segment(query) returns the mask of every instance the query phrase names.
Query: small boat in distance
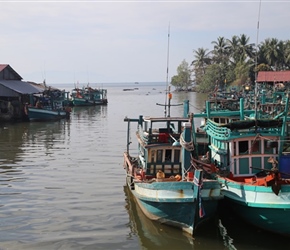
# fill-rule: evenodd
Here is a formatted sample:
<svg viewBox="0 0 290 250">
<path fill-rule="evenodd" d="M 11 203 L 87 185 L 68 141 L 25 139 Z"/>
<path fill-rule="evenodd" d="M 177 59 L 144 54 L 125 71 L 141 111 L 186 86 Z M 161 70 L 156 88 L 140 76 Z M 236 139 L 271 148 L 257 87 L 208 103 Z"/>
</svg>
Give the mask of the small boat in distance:
<svg viewBox="0 0 290 250">
<path fill-rule="evenodd" d="M 170 109 L 168 116 L 162 117 L 149 117 L 129 118 L 127 117 L 123 120 L 128 123 L 127 138 L 127 150 L 124 154 L 124 168 L 126 172 L 126 182 L 136 201 L 145 215 L 152 220 L 179 228 L 191 235 L 195 233 L 197 228 L 204 222 L 213 218 L 216 214 L 218 201 L 223 198 L 220 186 L 217 180 L 209 179 L 204 178 L 202 169 L 195 168 L 191 163 L 191 155 L 194 148 L 192 130 L 192 115 L 189 115 L 189 102 L 187 99 L 184 103 L 184 116 L 178 117 L 170 117 Z M 136 139 L 137 143 L 138 155 L 132 156 L 129 150 L 130 140 L 130 127 L 131 123 L 137 123 Z M 169 97 L 171 100 L 171 95 L 169 92 Z M 166 106 L 170 107 L 170 103 Z"/>
<path fill-rule="evenodd" d="M 74 106 L 90 106 L 101 105 L 105 105 L 108 103 L 107 94 L 107 90 L 105 89 L 100 89 L 88 87 L 80 88 L 77 87 L 72 90 L 71 99 L 72 97 L 72 102 Z"/>
<path fill-rule="evenodd" d="M 63 105 L 66 93 L 67 92 L 63 91 L 49 87 L 49 88 L 45 90 L 40 94 L 35 94 L 30 96 L 30 104 L 26 104 L 24 108 L 25 113 L 30 121 L 41 120 L 58 120 L 64 118 L 69 118 L 70 116 L 71 108 Z"/>
</svg>

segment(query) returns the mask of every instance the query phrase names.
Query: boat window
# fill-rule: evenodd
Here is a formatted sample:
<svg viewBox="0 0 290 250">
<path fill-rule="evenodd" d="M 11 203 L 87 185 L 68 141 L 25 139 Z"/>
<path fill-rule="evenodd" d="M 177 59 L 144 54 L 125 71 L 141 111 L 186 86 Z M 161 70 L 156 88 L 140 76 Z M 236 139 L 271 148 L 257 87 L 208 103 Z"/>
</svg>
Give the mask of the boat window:
<svg viewBox="0 0 290 250">
<path fill-rule="evenodd" d="M 162 155 L 163 151 L 164 150 L 157 150 L 157 155 L 156 162 L 162 162 L 162 157 L 163 153 Z"/>
<path fill-rule="evenodd" d="M 239 154 L 247 154 L 248 152 L 248 148 L 249 150 L 248 145 L 248 141 L 239 141 Z"/>
<path fill-rule="evenodd" d="M 180 162 L 180 150 L 179 149 L 175 149 L 174 152 L 174 163 L 176 163 Z"/>
<path fill-rule="evenodd" d="M 171 161 L 171 157 L 172 151 L 168 149 L 168 150 L 165 151 L 165 161 Z"/>
<path fill-rule="evenodd" d="M 219 118 L 214 118 L 214 122 L 219 123 Z"/>
<path fill-rule="evenodd" d="M 264 153 L 273 154 L 273 153 L 276 154 L 278 153 L 278 143 L 274 143 L 267 140 L 264 140 Z"/>
<path fill-rule="evenodd" d="M 220 118 L 220 123 L 225 124 L 226 123 L 226 119 L 224 118 Z"/>
<path fill-rule="evenodd" d="M 255 154 L 260 153 L 260 141 L 258 140 L 254 141 L 252 141 L 251 144 L 251 153 Z"/>
<path fill-rule="evenodd" d="M 234 142 L 233 145 L 233 155 L 236 156 L 236 143 L 238 142 Z"/>
<path fill-rule="evenodd" d="M 155 150 L 152 150 L 151 153 L 151 162 L 155 162 Z"/>
</svg>

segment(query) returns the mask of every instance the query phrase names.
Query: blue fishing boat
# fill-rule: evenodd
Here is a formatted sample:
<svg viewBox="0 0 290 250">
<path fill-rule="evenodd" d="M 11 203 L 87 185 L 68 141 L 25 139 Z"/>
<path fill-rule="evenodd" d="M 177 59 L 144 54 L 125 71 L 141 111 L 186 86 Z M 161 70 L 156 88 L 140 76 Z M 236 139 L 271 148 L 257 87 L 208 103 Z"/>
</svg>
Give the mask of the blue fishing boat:
<svg viewBox="0 0 290 250">
<path fill-rule="evenodd" d="M 184 233 L 172 233 L 172 230 L 168 230 L 167 226 L 154 221 L 145 216 L 140 207 L 136 202 L 136 198 L 132 194 L 127 185 L 124 185 L 124 192 L 126 199 L 126 209 L 128 213 L 130 221 L 128 226 L 130 229 L 131 234 L 138 236 L 140 242 L 144 249 L 155 249 L 161 246 L 164 249 L 187 249 L 189 244 L 194 245 L 194 238 L 188 234 Z M 201 229 L 206 230 L 207 234 L 211 235 L 212 230 L 216 235 L 216 229 L 209 224 Z"/>
<path fill-rule="evenodd" d="M 260 93 L 259 105 L 252 109 L 245 109 L 244 97 L 239 100 L 239 106 L 236 110 L 216 108 L 216 102 L 206 101 L 206 112 L 199 114 L 195 114 L 195 118 L 202 117 L 206 120 L 204 126 L 200 128 L 205 134 L 208 140 L 208 151 L 206 155 L 193 161 L 198 166 L 203 165 L 208 172 L 213 173 L 222 186 L 222 193 L 232 209 L 242 218 L 249 223 L 264 230 L 290 237 L 290 165 L 289 134 L 289 121 L 288 112 L 289 100 L 288 96 L 280 103 L 284 107 L 278 114 L 274 112 L 262 112 L 265 107 L 269 106 L 263 93 Z"/>
<path fill-rule="evenodd" d="M 127 140 L 127 150 L 124 154 L 124 167 L 126 171 L 126 182 L 136 201 L 145 215 L 150 219 L 169 225 L 180 228 L 184 231 L 192 235 L 195 233 L 197 228 L 204 222 L 212 218 L 216 215 L 218 201 L 222 198 L 220 185 L 217 180 L 209 179 L 204 178 L 203 170 L 198 168 L 194 168 L 191 162 L 191 156 L 194 149 L 192 138 L 192 115 L 189 114 L 189 102 L 184 100 L 184 115 L 180 117 L 147 117 L 139 116 L 139 118 L 134 119 L 126 117 L 124 121 L 128 123 Z M 131 123 L 137 123 L 136 140 L 138 153 L 134 156 L 129 152 Z M 171 93 L 168 93 L 169 99 L 168 109 L 170 115 L 170 105 Z"/>
<path fill-rule="evenodd" d="M 25 113 L 30 121 L 39 120 L 39 121 L 44 120 L 57 120 L 70 117 L 71 108 L 63 105 L 66 93 L 67 92 L 56 89 L 49 88 L 42 93 L 38 94 L 31 95 L 31 99 L 30 104 L 25 104 Z"/>
<path fill-rule="evenodd" d="M 72 102 L 74 106 L 90 106 L 101 105 L 105 105 L 108 103 L 107 94 L 107 90 L 105 89 L 100 89 L 88 87 L 84 87 L 86 88 L 76 88 L 72 90 L 71 99 L 72 97 Z"/>
</svg>

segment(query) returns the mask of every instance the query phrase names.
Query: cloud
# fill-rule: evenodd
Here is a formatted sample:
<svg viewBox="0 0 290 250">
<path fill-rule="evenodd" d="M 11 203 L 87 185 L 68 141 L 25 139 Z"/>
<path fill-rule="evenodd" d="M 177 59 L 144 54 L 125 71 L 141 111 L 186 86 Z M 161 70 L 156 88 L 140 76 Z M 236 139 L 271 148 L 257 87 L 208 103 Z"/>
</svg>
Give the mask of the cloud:
<svg viewBox="0 0 290 250">
<path fill-rule="evenodd" d="M 193 50 L 201 47 L 212 49 L 211 42 L 222 36 L 230 38 L 234 35 L 247 34 L 254 43 L 256 39 L 259 5 L 260 1 L 128 1 L 19 1 L 17 2 L 1 2 L 1 50 L 2 63 L 8 63 L 26 80 L 41 82 L 45 76 L 48 82 L 70 82 L 74 81 L 87 82 L 163 81 L 165 77 L 167 52 L 167 37 L 168 27 L 170 22 L 170 74 L 174 75 L 179 64 L 184 58 L 190 63 L 193 59 Z M 275 37 L 283 40 L 287 39 L 288 17 L 289 2 L 263 2 L 261 7 L 260 28 L 260 40 L 269 37 Z"/>
</svg>

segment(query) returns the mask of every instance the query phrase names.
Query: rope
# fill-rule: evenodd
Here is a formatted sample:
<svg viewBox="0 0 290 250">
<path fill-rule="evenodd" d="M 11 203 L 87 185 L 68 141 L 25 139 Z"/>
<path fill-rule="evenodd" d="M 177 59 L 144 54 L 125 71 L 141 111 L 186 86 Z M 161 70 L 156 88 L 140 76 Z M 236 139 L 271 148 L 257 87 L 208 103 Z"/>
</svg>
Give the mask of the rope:
<svg viewBox="0 0 290 250">
<path fill-rule="evenodd" d="M 204 111 L 204 109 L 200 108 L 197 107 L 189 103 L 189 106 L 191 106 L 197 110 L 202 111 Z"/>
<path fill-rule="evenodd" d="M 193 151 L 194 149 L 194 145 L 192 139 L 190 142 L 186 142 L 183 137 L 183 136 L 181 133 L 180 139 L 180 143 L 182 147 L 183 147 L 188 151 Z"/>
</svg>

